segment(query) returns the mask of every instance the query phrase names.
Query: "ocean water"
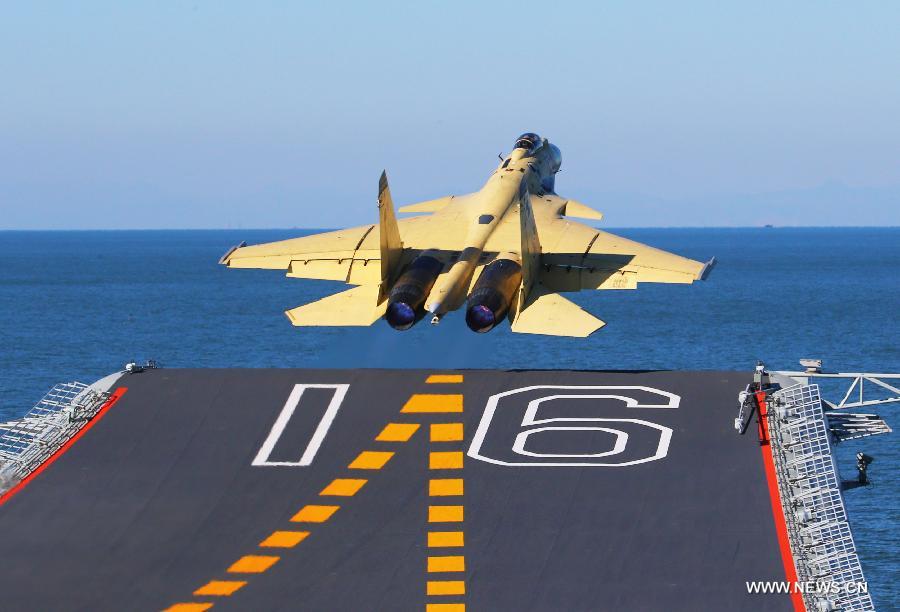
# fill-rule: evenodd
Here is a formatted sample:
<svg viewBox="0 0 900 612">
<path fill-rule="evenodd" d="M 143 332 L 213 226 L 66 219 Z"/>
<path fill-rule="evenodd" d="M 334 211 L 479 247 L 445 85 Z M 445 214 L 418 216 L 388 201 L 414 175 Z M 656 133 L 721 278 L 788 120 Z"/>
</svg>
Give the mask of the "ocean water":
<svg viewBox="0 0 900 612">
<path fill-rule="evenodd" d="M 169 367 L 374 367 L 644 369 L 728 369 L 750 371 L 759 358 L 773 369 L 796 369 L 799 357 L 823 357 L 826 368 L 836 371 L 900 372 L 900 228 L 758 229 L 620 229 L 613 232 L 702 261 L 715 255 L 719 262 L 708 281 L 691 286 L 644 285 L 637 291 L 609 291 L 578 294 L 571 298 L 609 324 L 587 340 L 514 335 L 505 327 L 480 336 L 468 331 L 460 314 L 450 315 L 437 328 L 424 323 L 398 334 L 381 322 L 371 328 L 293 329 L 281 311 L 341 290 L 339 283 L 287 279 L 277 271 L 227 270 L 215 263 L 228 247 L 243 240 L 252 244 L 308 234 L 305 230 L 0 232 L 0 421 L 24 413 L 51 385 L 68 379 L 91 382 L 121 367 L 127 360 L 152 358 Z M 870 473 L 874 486 L 846 492 L 846 500 L 870 590 L 882 610 L 900 606 L 900 437 L 900 433 L 847 443 L 837 448 L 844 477 L 854 476 L 854 454 L 860 449 L 875 457 Z M 885 406 L 879 411 L 894 427 L 900 427 L 900 406 Z M 722 407 L 721 418 L 731 420 L 737 412 L 737 403 Z"/>
</svg>

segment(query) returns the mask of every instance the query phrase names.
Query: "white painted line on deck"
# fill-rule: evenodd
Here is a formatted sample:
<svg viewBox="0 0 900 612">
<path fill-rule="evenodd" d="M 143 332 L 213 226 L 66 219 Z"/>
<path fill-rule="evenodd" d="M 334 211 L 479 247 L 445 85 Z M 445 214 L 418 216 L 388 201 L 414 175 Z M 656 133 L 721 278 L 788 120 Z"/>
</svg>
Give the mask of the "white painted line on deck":
<svg viewBox="0 0 900 612">
<path fill-rule="evenodd" d="M 307 466 L 311 465 L 344 399 L 349 388 L 349 384 L 296 384 L 292 390 L 286 402 L 268 435 L 251 464 L 254 466 Z M 280 461 L 269 461 L 270 455 L 293 415 L 300 401 L 304 391 L 311 388 L 320 389 L 334 389 L 334 394 L 323 416 L 315 430 L 306 448 L 298 462 Z"/>
</svg>

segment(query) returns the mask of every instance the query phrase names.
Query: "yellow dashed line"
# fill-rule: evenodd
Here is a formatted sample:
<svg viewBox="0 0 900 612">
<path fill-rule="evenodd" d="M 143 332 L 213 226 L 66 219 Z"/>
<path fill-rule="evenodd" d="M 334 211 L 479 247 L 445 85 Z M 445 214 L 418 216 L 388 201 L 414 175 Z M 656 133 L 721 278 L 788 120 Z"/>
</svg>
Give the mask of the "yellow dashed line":
<svg viewBox="0 0 900 612">
<path fill-rule="evenodd" d="M 435 374 L 428 376 L 425 382 L 428 384 L 458 384 L 463 382 L 464 378 L 462 374 Z"/>
<path fill-rule="evenodd" d="M 463 394 L 413 394 L 401 410 L 402 413 L 459 413 L 463 412 Z"/>
<path fill-rule="evenodd" d="M 429 556 L 427 559 L 427 570 L 429 573 L 450 572 L 465 572 L 465 565 L 464 556 L 460 555 L 458 556 Z"/>
<path fill-rule="evenodd" d="M 429 453 L 429 469 L 459 469 L 463 468 L 463 453 L 460 451 L 433 451 Z"/>
<path fill-rule="evenodd" d="M 213 603 L 177 603 L 167 608 L 162 612 L 202 612 L 213 607 Z"/>
<path fill-rule="evenodd" d="M 329 505 L 306 505 L 296 514 L 290 520 L 293 522 L 302 522 L 321 523 L 327 521 L 339 508 L 339 506 Z"/>
<path fill-rule="evenodd" d="M 427 581 L 426 592 L 427 595 L 465 595 L 465 581 Z"/>
<path fill-rule="evenodd" d="M 309 531 L 276 531 L 258 545 L 262 547 L 292 548 L 308 537 Z"/>
<path fill-rule="evenodd" d="M 247 584 L 247 581 L 219 581 L 213 580 L 202 587 L 194 591 L 194 596 L 229 596 Z"/>
<path fill-rule="evenodd" d="M 464 480 L 461 478 L 453 479 L 431 479 L 429 482 L 429 496 L 460 496 L 464 494 Z"/>
<path fill-rule="evenodd" d="M 463 413 L 463 395 L 416 394 L 412 396 L 401 412 Z M 439 445 L 430 448 L 449 448 L 444 444 L 464 442 L 464 423 L 459 422 L 429 424 L 429 441 Z M 428 505 L 428 520 L 429 525 L 460 523 L 464 522 L 464 507 L 459 499 L 455 505 Z M 448 497 L 462 498 L 465 487 L 463 477 L 453 478 L 429 478 L 428 492 L 429 498 Z M 430 450 L 429 455 L 429 470 L 461 470 L 464 466 L 464 452 L 459 450 Z M 427 546 L 433 552 L 439 552 L 433 549 L 449 548 L 461 553 L 464 546 L 464 531 L 428 531 Z M 427 556 L 427 573 L 465 572 L 465 556 L 460 554 L 445 556 Z M 428 580 L 426 586 L 426 596 L 462 596 L 466 594 L 465 580 Z M 465 612 L 465 603 L 426 603 L 426 612 Z M 463 383 L 463 375 L 433 374 L 426 379 L 426 383 Z"/>
<path fill-rule="evenodd" d="M 280 557 L 274 556 L 252 555 L 246 555 L 230 566 L 227 571 L 230 573 L 260 573 L 264 572 L 274 565 L 278 561 Z"/>
<path fill-rule="evenodd" d="M 450 442 L 463 441 L 464 437 L 463 423 L 441 423 L 430 425 L 430 442 Z"/>
<path fill-rule="evenodd" d="M 376 470 L 380 469 L 393 457 L 394 453 L 387 451 L 363 451 L 348 467 L 351 469 L 359 469 Z"/>
<path fill-rule="evenodd" d="M 432 548 L 441 547 L 464 547 L 464 531 L 435 531 L 428 533 L 428 547 Z"/>
<path fill-rule="evenodd" d="M 419 424 L 393 423 L 389 423 L 375 439 L 384 442 L 407 442 L 413 436 L 420 426 Z"/>
<path fill-rule="evenodd" d="M 347 497 L 354 496 L 368 481 L 364 479 L 345 479 L 339 478 L 334 480 L 324 489 L 320 493 L 321 496 L 342 496 Z"/>
<path fill-rule="evenodd" d="M 428 510 L 428 523 L 441 522 L 462 522 L 464 519 L 464 507 L 460 505 L 446 506 L 437 506 L 431 505 Z"/>
</svg>

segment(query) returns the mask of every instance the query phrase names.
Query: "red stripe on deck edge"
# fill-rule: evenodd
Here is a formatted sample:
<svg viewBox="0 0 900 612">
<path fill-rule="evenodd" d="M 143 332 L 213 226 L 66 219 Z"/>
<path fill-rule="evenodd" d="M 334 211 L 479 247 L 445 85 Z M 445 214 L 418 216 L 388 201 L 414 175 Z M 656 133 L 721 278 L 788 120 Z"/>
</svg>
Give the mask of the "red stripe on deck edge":
<svg viewBox="0 0 900 612">
<path fill-rule="evenodd" d="M 15 486 L 0 497 L 0 507 L 19 492 L 36 477 L 54 462 L 102 418 L 107 411 L 127 392 L 127 387 L 120 387 L 114 391 L 92 419 L 88 422 L 73 436 L 31 473 Z"/>
<path fill-rule="evenodd" d="M 797 582 L 798 578 L 794 564 L 786 525 L 782 507 L 770 441 L 767 420 L 767 404 L 765 392 L 756 392 L 759 414 L 760 444 L 767 482 L 772 511 L 776 529 L 782 561 L 787 581 L 792 585 L 791 596 L 793 607 L 796 612 L 805 612 L 805 607 L 801 593 L 797 592 L 793 587 Z"/>
</svg>

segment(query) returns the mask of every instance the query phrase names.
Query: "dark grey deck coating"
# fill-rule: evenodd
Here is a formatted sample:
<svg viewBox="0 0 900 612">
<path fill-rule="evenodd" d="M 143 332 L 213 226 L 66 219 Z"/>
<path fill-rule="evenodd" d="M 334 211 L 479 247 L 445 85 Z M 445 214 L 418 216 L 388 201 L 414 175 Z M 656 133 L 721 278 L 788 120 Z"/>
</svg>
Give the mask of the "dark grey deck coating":
<svg viewBox="0 0 900 612">
<path fill-rule="evenodd" d="M 784 580 L 759 447 L 753 432 L 741 438 L 732 429 L 737 394 L 750 377 L 740 373 L 652 372 L 648 373 L 467 371 L 462 385 L 425 385 L 426 371 L 160 370 L 124 377 L 127 393 L 76 445 L 0 509 L 0 610 L 159 610 L 177 602 L 215 601 L 215 610 L 423 610 L 426 602 L 464 602 L 469 611 L 574 610 L 791 610 L 787 595 L 747 595 L 745 580 Z M 428 453 L 440 444 L 430 442 L 425 428 L 404 444 L 372 441 L 387 422 L 466 422 L 466 444 L 444 444 L 467 450 L 491 394 L 531 385 L 645 385 L 681 395 L 680 408 L 629 408 L 614 400 L 559 400 L 542 408 L 541 416 L 589 416 L 642 419 L 674 430 L 666 458 L 630 467 L 506 467 L 465 457 L 465 597 L 425 597 L 426 558 Z M 257 545 L 274 530 L 299 528 L 288 519 L 306 503 L 324 503 L 317 493 L 335 477 L 354 477 L 347 466 L 362 450 L 389 450 L 398 453 L 382 470 L 364 473 L 371 481 L 324 524 L 311 526 L 311 536 L 293 549 L 272 552 L 283 557 L 270 571 L 245 577 L 249 584 L 230 597 L 194 597 L 191 592 L 213 579 L 230 579 L 225 569 L 242 555 L 268 553 Z M 251 463 L 295 383 L 350 383 L 349 393 L 311 467 L 251 467 Z M 539 396 L 527 393 L 499 408 L 485 441 L 485 452 L 506 460 L 526 459 L 511 452 L 527 400 Z M 524 448 L 541 453 L 591 453 L 611 447 L 615 434 L 580 432 L 535 434 Z M 316 403 L 304 404 L 291 424 L 281 443 L 271 459 L 297 460 L 319 416 Z M 412 393 L 464 393 L 464 415 L 399 414 Z M 641 425 L 627 425 L 629 458 L 657 444 Z"/>
</svg>

